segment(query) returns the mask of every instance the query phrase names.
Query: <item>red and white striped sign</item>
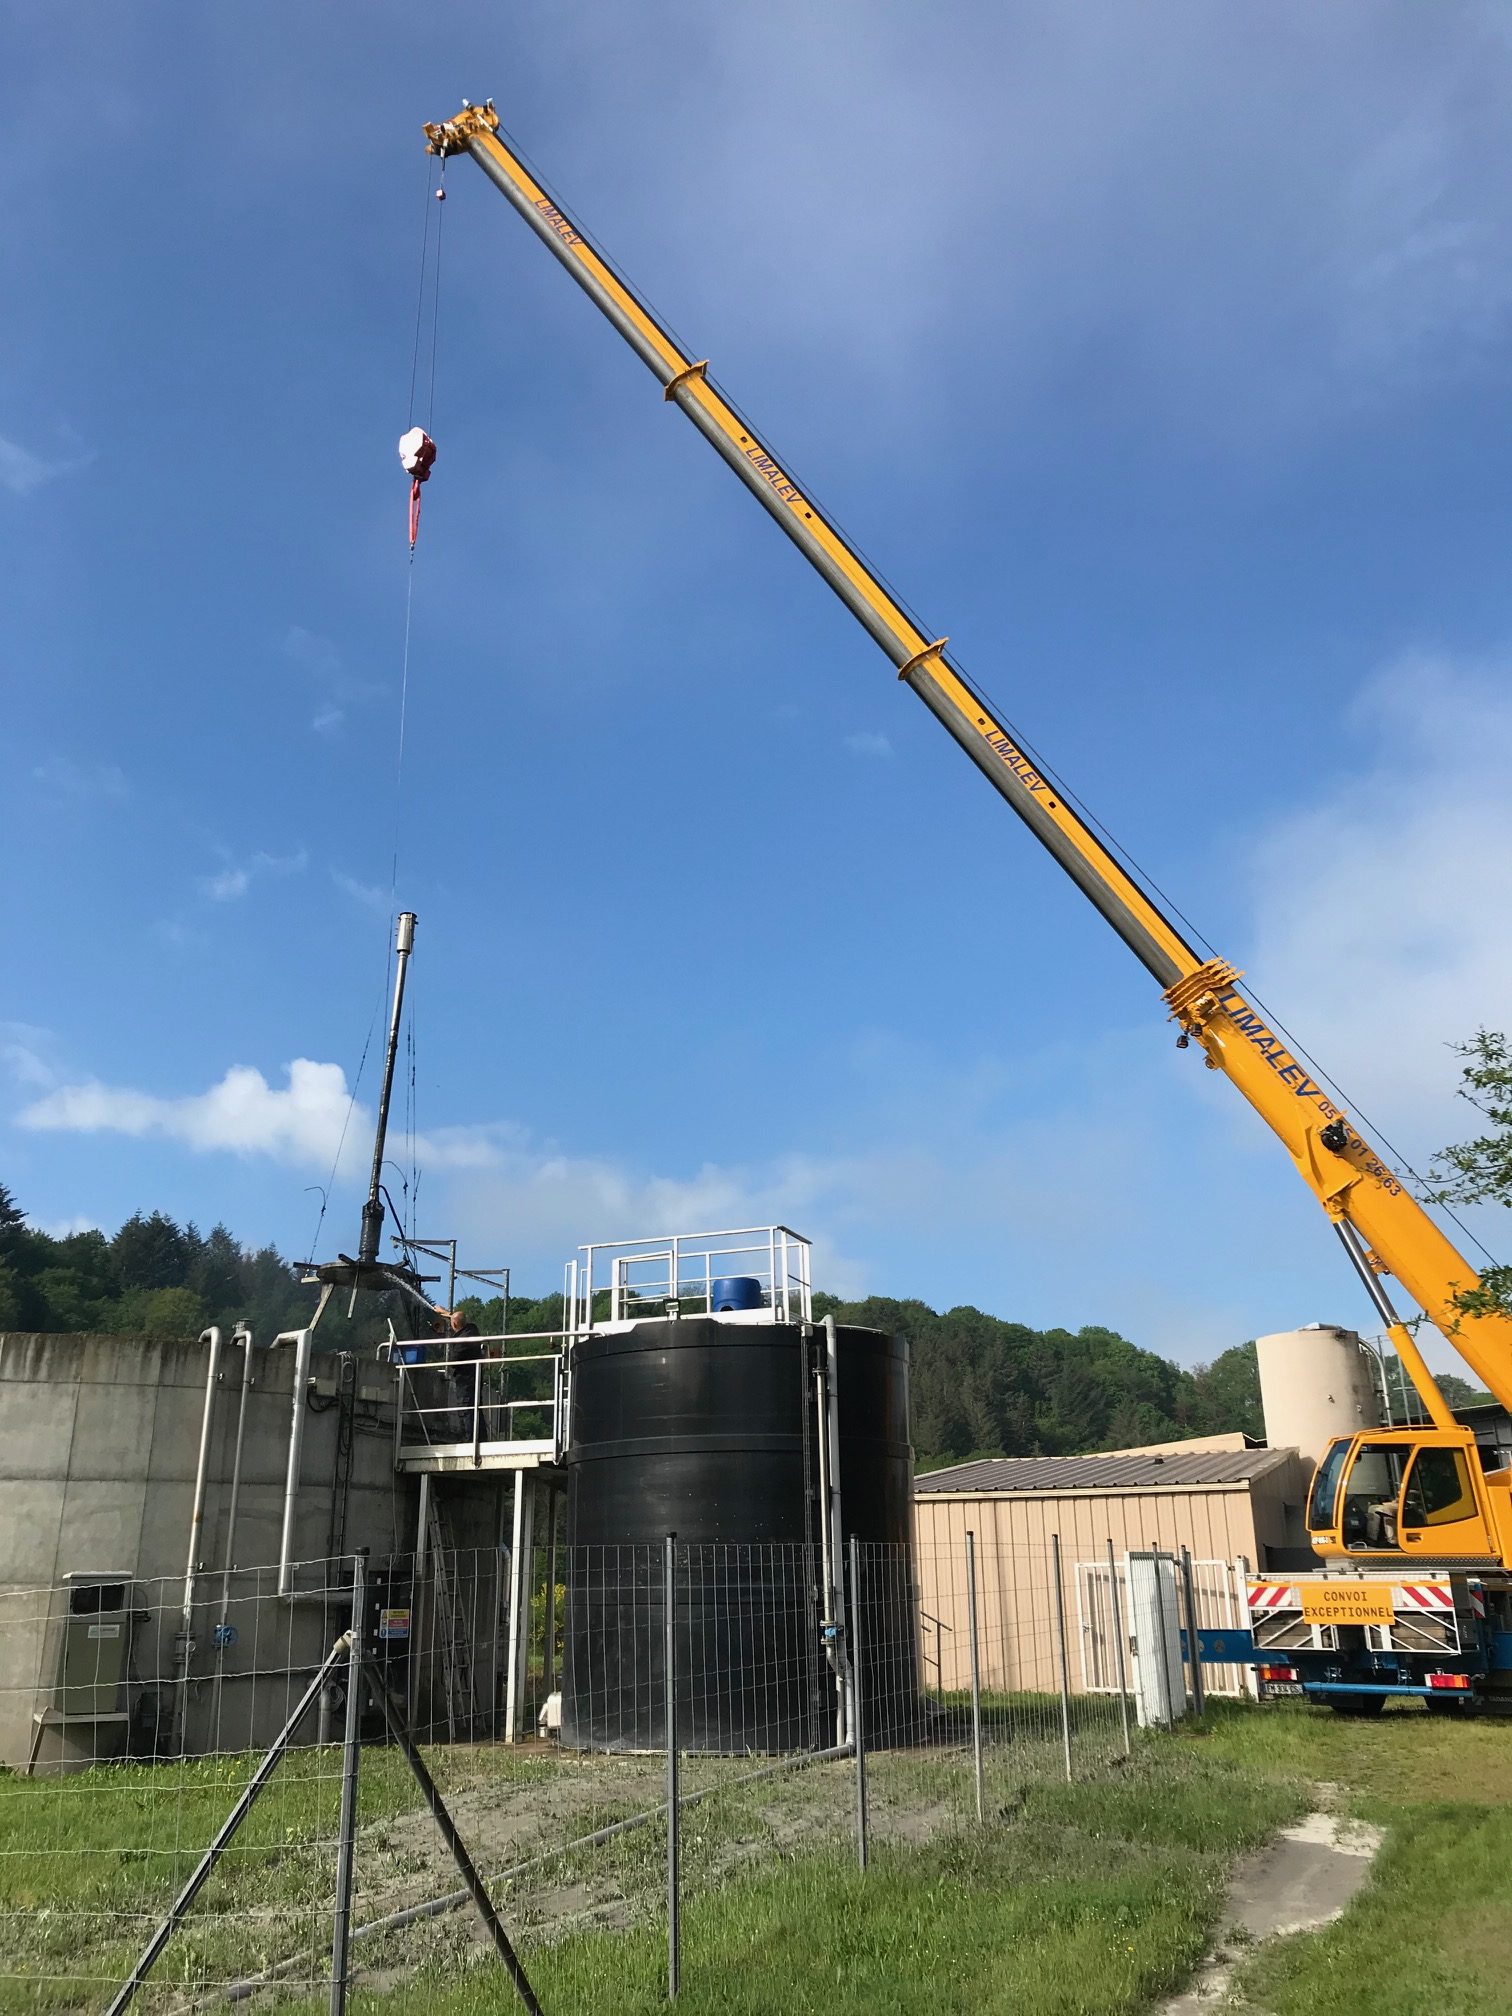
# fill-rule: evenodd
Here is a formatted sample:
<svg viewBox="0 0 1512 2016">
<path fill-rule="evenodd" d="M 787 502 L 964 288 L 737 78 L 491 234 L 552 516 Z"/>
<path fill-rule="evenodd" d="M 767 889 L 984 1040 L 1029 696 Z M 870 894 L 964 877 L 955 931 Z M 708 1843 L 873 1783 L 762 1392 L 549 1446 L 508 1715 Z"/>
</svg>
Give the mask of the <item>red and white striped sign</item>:
<svg viewBox="0 0 1512 2016">
<path fill-rule="evenodd" d="M 1248 1600 L 1251 1611 L 1266 1611 L 1298 1607 L 1299 1599 L 1294 1586 L 1275 1583 L 1253 1583 L 1248 1584 Z"/>
<path fill-rule="evenodd" d="M 1454 1603 L 1452 1588 L 1443 1582 L 1418 1585 L 1398 1585 L 1393 1588 L 1393 1597 L 1397 1610 L 1425 1612 L 1436 1614 L 1453 1613 Z"/>
</svg>

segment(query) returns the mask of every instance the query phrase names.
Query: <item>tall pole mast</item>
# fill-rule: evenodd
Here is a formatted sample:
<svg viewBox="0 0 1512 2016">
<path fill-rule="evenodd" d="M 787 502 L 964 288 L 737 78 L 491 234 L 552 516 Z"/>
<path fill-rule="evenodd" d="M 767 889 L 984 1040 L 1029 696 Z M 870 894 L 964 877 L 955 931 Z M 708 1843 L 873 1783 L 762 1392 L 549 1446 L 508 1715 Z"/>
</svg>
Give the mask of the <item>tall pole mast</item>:
<svg viewBox="0 0 1512 2016">
<path fill-rule="evenodd" d="M 408 960 L 413 947 L 416 918 L 415 913 L 403 912 L 398 917 L 396 943 L 397 967 L 376 1130 L 369 1193 L 362 1212 L 358 1261 L 370 1264 L 378 1259 L 384 1210 L 381 1194 L 381 1180 L 393 1080 L 397 1054 Z"/>
</svg>

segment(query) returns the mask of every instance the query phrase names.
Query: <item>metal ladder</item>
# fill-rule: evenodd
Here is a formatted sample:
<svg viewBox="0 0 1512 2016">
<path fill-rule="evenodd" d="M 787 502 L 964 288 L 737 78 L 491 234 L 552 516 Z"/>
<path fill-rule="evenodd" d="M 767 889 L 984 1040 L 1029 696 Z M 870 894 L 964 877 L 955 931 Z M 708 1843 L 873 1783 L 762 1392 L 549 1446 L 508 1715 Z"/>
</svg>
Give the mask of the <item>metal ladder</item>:
<svg viewBox="0 0 1512 2016">
<path fill-rule="evenodd" d="M 471 1649 L 449 1561 L 444 1524 L 436 1493 L 430 1492 L 427 1507 L 427 1539 L 434 1620 L 433 1641 L 439 1658 L 448 1741 L 471 1737 L 476 1716 Z"/>
</svg>

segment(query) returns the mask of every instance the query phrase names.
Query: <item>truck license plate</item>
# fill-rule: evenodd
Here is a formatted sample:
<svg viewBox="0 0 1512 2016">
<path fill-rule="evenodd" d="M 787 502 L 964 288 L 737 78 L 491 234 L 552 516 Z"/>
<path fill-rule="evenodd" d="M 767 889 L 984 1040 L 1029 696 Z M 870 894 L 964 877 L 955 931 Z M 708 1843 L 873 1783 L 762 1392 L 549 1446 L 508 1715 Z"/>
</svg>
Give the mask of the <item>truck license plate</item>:
<svg viewBox="0 0 1512 2016">
<path fill-rule="evenodd" d="M 1263 1682 L 1265 1696 L 1302 1696 L 1304 1692 L 1303 1684 L 1288 1682 Z"/>
</svg>

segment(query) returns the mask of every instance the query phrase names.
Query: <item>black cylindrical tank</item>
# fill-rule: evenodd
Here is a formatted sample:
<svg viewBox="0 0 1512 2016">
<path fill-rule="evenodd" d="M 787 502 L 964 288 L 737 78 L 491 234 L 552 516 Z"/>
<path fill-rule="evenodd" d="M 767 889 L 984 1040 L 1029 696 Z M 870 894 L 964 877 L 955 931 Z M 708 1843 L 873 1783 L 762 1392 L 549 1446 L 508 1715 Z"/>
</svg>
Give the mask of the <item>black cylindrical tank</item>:
<svg viewBox="0 0 1512 2016">
<path fill-rule="evenodd" d="M 586 1748 L 653 1749 L 664 1746 L 664 1540 L 676 1534 L 674 1595 L 680 1747 L 711 1752 L 781 1751 L 821 1747 L 834 1739 L 834 1684 L 821 1640 L 818 1423 L 813 1372 L 825 1346 L 823 1329 L 696 1318 L 645 1321 L 619 1332 L 592 1334 L 573 1349 L 568 1454 L 568 1564 L 561 1740 Z M 901 1673 L 914 1676 L 906 1345 L 880 1332 L 842 1326 L 838 1332 L 841 1500 L 845 1537 L 888 1544 L 902 1570 L 882 1578 L 896 1599 L 868 1598 L 863 1696 L 896 1691 Z"/>
</svg>

